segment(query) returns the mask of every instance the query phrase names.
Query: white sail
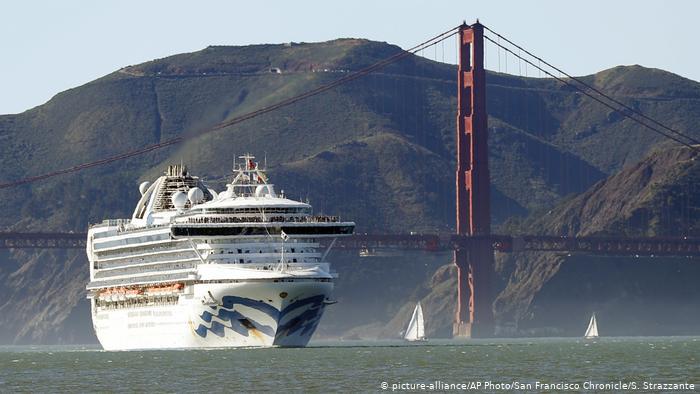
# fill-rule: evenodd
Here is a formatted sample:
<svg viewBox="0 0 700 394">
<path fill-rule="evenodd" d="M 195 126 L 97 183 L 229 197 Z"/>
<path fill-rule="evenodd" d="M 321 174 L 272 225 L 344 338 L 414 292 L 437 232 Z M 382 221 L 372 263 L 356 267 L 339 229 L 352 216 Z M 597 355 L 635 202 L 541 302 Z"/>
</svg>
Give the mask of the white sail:
<svg viewBox="0 0 700 394">
<path fill-rule="evenodd" d="M 404 338 L 409 341 L 417 341 L 425 339 L 424 328 L 424 319 L 421 305 L 422 304 L 418 303 L 415 308 L 405 334 Z"/>
<path fill-rule="evenodd" d="M 599 336 L 598 332 L 597 323 L 596 319 L 595 314 L 593 314 L 590 321 L 587 329 L 585 334 L 585 338 L 596 338 Z"/>
</svg>

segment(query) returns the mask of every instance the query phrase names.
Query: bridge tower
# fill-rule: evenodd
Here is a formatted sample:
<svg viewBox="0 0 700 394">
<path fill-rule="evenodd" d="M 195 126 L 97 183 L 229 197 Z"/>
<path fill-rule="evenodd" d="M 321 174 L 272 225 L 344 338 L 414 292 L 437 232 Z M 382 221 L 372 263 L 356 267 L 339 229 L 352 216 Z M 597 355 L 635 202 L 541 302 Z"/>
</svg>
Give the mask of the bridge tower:
<svg viewBox="0 0 700 394">
<path fill-rule="evenodd" d="M 481 236 L 467 246 L 461 246 L 454 250 L 454 258 L 458 274 L 458 296 L 453 333 L 454 337 L 486 337 L 494 335 L 494 328 L 492 306 L 492 281 L 494 269 L 494 254 L 488 238 L 490 234 L 490 179 L 488 161 L 488 137 L 486 103 L 486 86 L 484 64 L 484 27 L 478 21 L 469 27 L 466 23 L 460 27 L 458 35 L 459 43 L 457 130 L 456 140 L 457 152 L 456 187 L 456 230 L 459 235 Z"/>
</svg>

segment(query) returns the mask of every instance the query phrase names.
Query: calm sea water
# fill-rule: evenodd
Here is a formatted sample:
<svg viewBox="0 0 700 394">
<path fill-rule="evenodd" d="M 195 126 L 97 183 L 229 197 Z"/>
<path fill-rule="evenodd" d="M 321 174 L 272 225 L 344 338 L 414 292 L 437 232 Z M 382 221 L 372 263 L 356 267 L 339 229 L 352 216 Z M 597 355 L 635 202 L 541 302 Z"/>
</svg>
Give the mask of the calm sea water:
<svg viewBox="0 0 700 394">
<path fill-rule="evenodd" d="M 307 391 L 381 392 L 468 391 L 505 392 L 514 391 L 541 391 L 556 392 L 565 390 L 584 391 L 592 385 L 609 384 L 609 392 L 625 391 L 621 384 L 635 384 L 637 391 L 645 391 L 645 382 L 655 384 L 694 383 L 696 392 L 700 390 L 700 337 L 652 337 L 648 338 L 605 338 L 594 341 L 568 338 L 477 340 L 461 342 L 435 340 L 411 346 L 400 342 L 317 342 L 305 349 L 260 349 L 105 352 L 93 347 L 0 347 L 0 392 L 30 391 L 34 392 L 141 391 L 174 392 Z M 672 391 L 658 386 L 647 386 L 654 391 Z"/>
</svg>

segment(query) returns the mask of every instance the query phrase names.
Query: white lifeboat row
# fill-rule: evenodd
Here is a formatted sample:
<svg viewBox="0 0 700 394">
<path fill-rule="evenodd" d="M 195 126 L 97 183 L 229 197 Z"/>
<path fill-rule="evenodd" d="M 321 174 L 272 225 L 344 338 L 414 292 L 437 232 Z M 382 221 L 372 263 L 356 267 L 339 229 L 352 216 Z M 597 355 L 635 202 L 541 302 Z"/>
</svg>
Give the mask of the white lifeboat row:
<svg viewBox="0 0 700 394">
<path fill-rule="evenodd" d="M 165 284 L 142 286 L 118 287 L 103 289 L 97 293 L 98 298 L 105 301 L 124 301 L 129 299 L 140 298 L 151 296 L 159 296 L 176 295 L 182 293 L 184 287 L 184 283 L 175 283 L 173 284 Z"/>
</svg>

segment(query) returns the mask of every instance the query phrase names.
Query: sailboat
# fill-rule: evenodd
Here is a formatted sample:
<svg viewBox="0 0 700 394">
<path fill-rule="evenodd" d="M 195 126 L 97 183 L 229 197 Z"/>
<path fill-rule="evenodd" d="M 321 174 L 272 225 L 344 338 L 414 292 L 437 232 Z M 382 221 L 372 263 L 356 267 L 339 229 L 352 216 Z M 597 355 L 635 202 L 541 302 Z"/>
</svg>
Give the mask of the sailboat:
<svg viewBox="0 0 700 394">
<path fill-rule="evenodd" d="M 404 335 L 404 339 L 411 342 L 418 341 L 426 341 L 424 327 L 424 319 L 422 309 L 420 302 L 418 302 L 413 312 L 411 319 Z"/>
<path fill-rule="evenodd" d="M 584 336 L 587 339 L 592 339 L 597 338 L 599 337 L 597 323 L 595 315 L 595 313 L 594 312 L 591 318 L 587 329 Z"/>
</svg>

